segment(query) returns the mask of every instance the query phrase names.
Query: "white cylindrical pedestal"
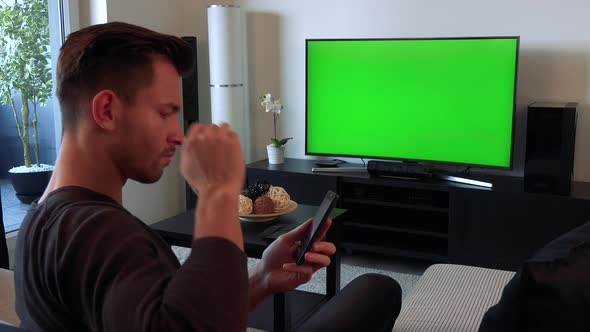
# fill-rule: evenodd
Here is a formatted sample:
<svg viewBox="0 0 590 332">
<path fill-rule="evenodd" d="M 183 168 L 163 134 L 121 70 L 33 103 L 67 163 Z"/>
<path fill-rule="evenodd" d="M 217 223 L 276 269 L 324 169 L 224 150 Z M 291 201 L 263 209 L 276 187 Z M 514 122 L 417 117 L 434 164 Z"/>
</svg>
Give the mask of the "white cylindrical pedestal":
<svg viewBox="0 0 590 332">
<path fill-rule="evenodd" d="M 243 87 L 233 87 L 221 88 L 211 87 L 212 123 L 218 124 L 227 123 L 237 132 L 243 147 L 245 149 L 244 144 L 248 138 L 246 133 L 244 105 L 244 91 Z"/>
<path fill-rule="evenodd" d="M 209 54 L 210 72 L 211 107 L 211 115 L 212 123 L 218 124 L 225 123 L 229 124 L 239 135 L 246 161 L 249 162 L 249 130 L 247 125 L 245 86 L 244 78 L 245 68 L 244 22 L 241 10 L 238 6 L 226 5 L 214 5 L 207 8 L 208 20 Z"/>
</svg>

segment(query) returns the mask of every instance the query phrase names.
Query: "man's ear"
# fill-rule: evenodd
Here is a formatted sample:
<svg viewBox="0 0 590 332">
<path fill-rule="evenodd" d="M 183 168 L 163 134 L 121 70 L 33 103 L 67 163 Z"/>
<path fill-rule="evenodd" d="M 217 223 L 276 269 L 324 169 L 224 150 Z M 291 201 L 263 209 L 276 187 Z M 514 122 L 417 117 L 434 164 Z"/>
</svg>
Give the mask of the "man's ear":
<svg viewBox="0 0 590 332">
<path fill-rule="evenodd" d="M 120 117 L 119 112 L 120 114 L 121 103 L 115 92 L 111 90 L 102 90 L 95 95 L 92 101 L 92 117 L 97 125 L 106 130 L 113 130 L 117 127 L 117 122 Z"/>
</svg>

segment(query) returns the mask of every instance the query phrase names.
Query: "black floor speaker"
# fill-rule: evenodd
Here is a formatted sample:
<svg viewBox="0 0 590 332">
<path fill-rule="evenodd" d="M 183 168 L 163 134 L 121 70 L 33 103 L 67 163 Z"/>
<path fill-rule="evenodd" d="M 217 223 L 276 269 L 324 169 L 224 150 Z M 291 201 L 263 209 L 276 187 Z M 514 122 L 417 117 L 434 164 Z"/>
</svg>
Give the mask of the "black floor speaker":
<svg viewBox="0 0 590 332">
<path fill-rule="evenodd" d="M 189 74 L 182 78 L 182 102 L 184 126 L 186 131 L 191 124 L 199 121 L 198 92 L 197 49 L 197 39 L 193 36 L 180 37 L 189 44 L 193 53 L 193 60 L 194 62 L 192 70 Z M 195 207 L 197 198 L 196 196 L 188 184 L 186 184 L 186 205 L 187 209 L 191 209 Z"/>
<path fill-rule="evenodd" d="M 524 170 L 524 182 L 525 190 L 529 192 L 539 192 L 566 195 L 570 193 L 574 161 L 577 103 L 533 103 L 528 106 L 527 116 L 526 148 Z"/>
<path fill-rule="evenodd" d="M 182 79 L 182 102 L 184 121 L 189 123 L 198 122 L 199 118 L 198 109 L 198 81 L 197 74 L 198 76 L 197 67 L 197 37 L 187 36 L 182 37 L 182 39 L 190 45 L 193 53 L 193 58 L 194 64 L 191 72 Z"/>
</svg>

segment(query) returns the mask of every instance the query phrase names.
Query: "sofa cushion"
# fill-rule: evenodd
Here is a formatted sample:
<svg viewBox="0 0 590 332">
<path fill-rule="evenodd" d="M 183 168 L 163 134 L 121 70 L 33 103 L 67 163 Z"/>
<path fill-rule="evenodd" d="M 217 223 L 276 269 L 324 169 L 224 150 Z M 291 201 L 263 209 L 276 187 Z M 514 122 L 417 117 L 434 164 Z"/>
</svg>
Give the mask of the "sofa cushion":
<svg viewBox="0 0 590 332">
<path fill-rule="evenodd" d="M 581 226 L 561 236 L 548 244 L 539 251 L 530 259 L 523 263 L 520 270 L 505 288 L 500 301 L 487 312 L 480 327 L 480 332 L 495 331 L 521 331 L 525 330 L 538 331 L 587 331 L 590 324 L 590 222 Z"/>
<path fill-rule="evenodd" d="M 429 267 L 420 278 L 402 306 L 401 312 L 395 323 L 394 332 L 435 331 L 471 332 L 477 330 L 483 316 L 487 309 L 498 301 L 502 289 L 514 274 L 514 272 L 451 264 L 434 264 Z"/>
</svg>

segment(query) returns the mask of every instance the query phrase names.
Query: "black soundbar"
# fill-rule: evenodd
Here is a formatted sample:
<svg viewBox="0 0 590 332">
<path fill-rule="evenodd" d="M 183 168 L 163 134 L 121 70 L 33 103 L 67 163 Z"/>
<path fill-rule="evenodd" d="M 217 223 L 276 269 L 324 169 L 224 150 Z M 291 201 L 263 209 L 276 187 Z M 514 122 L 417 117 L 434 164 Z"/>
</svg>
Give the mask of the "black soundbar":
<svg viewBox="0 0 590 332">
<path fill-rule="evenodd" d="M 383 176 L 407 178 L 429 178 L 433 176 L 433 171 L 432 166 L 419 164 L 399 162 L 393 162 L 370 160 L 367 164 L 367 170 L 369 174 L 376 176 Z"/>
</svg>

